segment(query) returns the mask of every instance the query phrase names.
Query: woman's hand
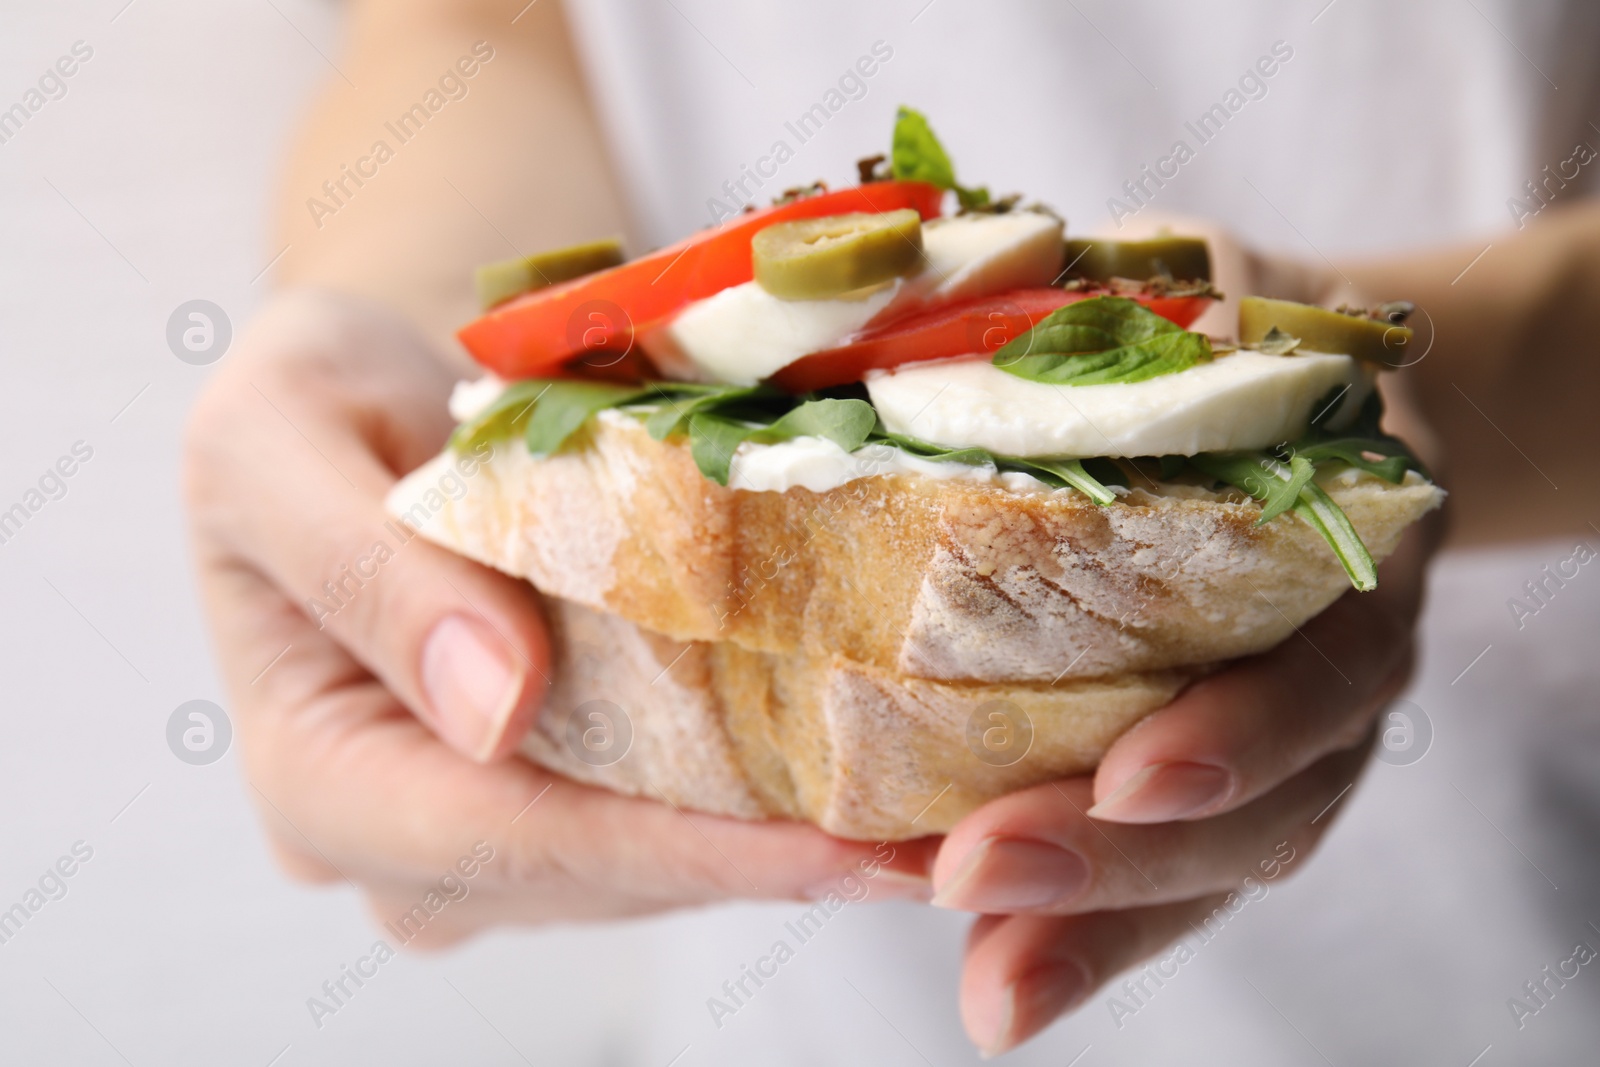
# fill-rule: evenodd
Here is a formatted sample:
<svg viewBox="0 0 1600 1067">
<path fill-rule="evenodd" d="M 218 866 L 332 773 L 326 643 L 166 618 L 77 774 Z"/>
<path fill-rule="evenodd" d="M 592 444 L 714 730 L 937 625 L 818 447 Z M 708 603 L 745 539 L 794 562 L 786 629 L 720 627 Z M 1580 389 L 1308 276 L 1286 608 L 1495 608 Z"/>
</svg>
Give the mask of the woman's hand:
<svg viewBox="0 0 1600 1067">
<path fill-rule="evenodd" d="M 925 858 L 916 845 L 898 846 L 894 869 L 881 870 L 874 846 L 840 842 L 808 826 L 681 814 L 671 806 L 577 785 L 510 755 L 536 714 L 546 683 L 548 649 L 537 597 L 526 583 L 489 570 L 386 524 L 381 499 L 397 475 L 437 453 L 451 427 L 444 403 L 453 378 L 440 358 L 387 312 L 327 294 L 304 292 L 278 297 L 243 336 L 197 406 L 187 435 L 186 484 L 200 577 L 235 715 L 247 775 L 279 860 L 293 875 L 312 880 L 345 879 L 363 890 L 380 918 L 394 921 L 475 856 L 471 894 L 443 909 L 426 925 L 427 940 L 449 939 L 491 923 L 622 916 L 734 897 L 795 898 L 815 894 L 851 871 L 870 870 L 879 895 L 926 895 Z"/>
<path fill-rule="evenodd" d="M 970 1037 L 988 1053 L 1017 1045 L 1089 996 L 1108 979 L 1200 925 L 1248 875 L 1258 883 L 1299 868 L 1335 816 L 1332 806 L 1357 779 L 1367 758 L 1374 717 L 1403 687 L 1415 656 L 1412 629 L 1419 608 L 1431 530 L 1419 525 L 1382 566 L 1376 592 L 1348 594 L 1278 647 L 1199 682 L 1115 742 L 1092 779 L 1049 783 L 993 801 L 964 819 L 945 839 L 934 866 L 935 904 L 984 914 L 970 932 L 961 991 L 962 1016 Z"/>
<path fill-rule="evenodd" d="M 968 816 L 945 839 L 934 866 L 935 904 L 983 914 L 970 933 L 961 990 L 961 1013 L 971 1039 L 989 1054 L 1012 1048 L 1088 997 L 1108 979 L 1193 930 L 1251 875 L 1259 882 L 1299 868 L 1336 815 L 1331 809 L 1358 778 L 1368 755 L 1374 718 L 1403 688 L 1412 668 L 1426 564 L 1443 534 L 1436 512 L 1408 532 L 1395 554 L 1381 566 L 1377 591 L 1347 594 L 1276 648 L 1200 681 L 1117 740 L 1092 777 L 1048 784 L 998 799 Z M 1332 272 L 1253 254 L 1216 228 L 1191 220 L 1157 220 L 1209 239 L 1219 289 L 1321 303 L 1354 298 Z M 1430 441 L 1401 396 L 1386 388 L 1392 425 L 1417 446 Z M 1232 299 L 1195 328 L 1232 335 L 1237 313 Z"/>
</svg>

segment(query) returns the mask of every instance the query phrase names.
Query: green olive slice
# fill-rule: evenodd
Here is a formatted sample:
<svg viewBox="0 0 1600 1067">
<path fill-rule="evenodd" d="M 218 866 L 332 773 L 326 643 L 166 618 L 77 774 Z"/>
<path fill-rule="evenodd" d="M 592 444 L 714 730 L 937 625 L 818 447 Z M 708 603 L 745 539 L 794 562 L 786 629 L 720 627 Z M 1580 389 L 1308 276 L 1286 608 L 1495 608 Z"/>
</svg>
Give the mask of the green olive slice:
<svg viewBox="0 0 1600 1067">
<path fill-rule="evenodd" d="M 1163 276 L 1182 281 L 1210 281 L 1211 269 L 1208 247 L 1204 238 L 1165 236 L 1144 240 L 1123 240 L 1076 238 L 1066 240 L 1065 260 L 1069 275 L 1107 283 L 1113 278 L 1125 278 L 1140 281 Z"/>
<path fill-rule="evenodd" d="M 879 284 L 917 269 L 922 262 L 921 218 L 915 210 L 905 209 L 877 214 L 855 213 L 777 223 L 758 232 L 752 240 L 752 263 L 755 280 L 772 295 L 788 300 L 817 300 L 834 298 L 853 291 Z"/>
<path fill-rule="evenodd" d="M 480 306 L 486 310 L 521 294 L 619 265 L 624 261 L 621 241 L 616 238 L 607 238 L 534 255 L 480 266 L 474 274 Z"/>
<path fill-rule="evenodd" d="M 1397 323 L 1398 315 L 1375 315 L 1364 310 L 1334 310 L 1293 302 L 1247 296 L 1239 302 L 1239 340 L 1242 345 L 1259 345 L 1275 327 L 1280 334 L 1299 341 L 1294 350 L 1341 354 L 1392 368 L 1406 363 L 1414 331 Z"/>
</svg>

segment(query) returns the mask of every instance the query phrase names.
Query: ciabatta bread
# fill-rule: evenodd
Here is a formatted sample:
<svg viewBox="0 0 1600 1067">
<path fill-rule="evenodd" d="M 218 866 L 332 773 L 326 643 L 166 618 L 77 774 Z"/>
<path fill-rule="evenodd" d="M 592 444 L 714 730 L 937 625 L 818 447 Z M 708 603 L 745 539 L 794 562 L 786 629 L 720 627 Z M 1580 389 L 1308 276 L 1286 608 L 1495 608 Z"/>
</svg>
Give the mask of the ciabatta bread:
<svg viewBox="0 0 1600 1067">
<path fill-rule="evenodd" d="M 534 760 L 577 780 L 672 803 L 683 808 L 748 818 L 785 817 L 808 820 L 841 837 L 892 841 L 944 831 L 984 801 L 1033 784 L 1090 771 L 1116 737 L 1148 712 L 1168 702 L 1194 672 L 1173 671 L 1125 675 L 1112 680 L 960 685 L 895 674 L 842 656 L 750 651 L 729 642 L 685 642 L 650 633 L 620 618 L 555 598 L 546 602 L 553 636 L 554 684 L 523 751 Z"/>
<path fill-rule="evenodd" d="M 443 456 L 401 480 L 388 508 L 434 541 L 532 583 L 548 596 L 555 655 L 554 685 L 523 752 L 574 779 L 738 818 L 804 818 L 841 837 L 898 839 L 941 832 L 979 804 L 1022 787 L 1091 770 L 1117 736 L 1217 662 L 1269 648 L 1348 589 L 1347 577 L 1321 537 L 1290 513 L 1259 527 L 1260 507 L 1240 494 L 1153 482 L 1099 508 L 1076 491 L 905 474 L 866 477 L 827 491 L 752 492 L 726 488 L 704 479 L 681 441 L 656 442 L 632 417 L 611 411 L 593 420 L 557 455 L 534 458 L 518 438 L 497 442 L 486 458 Z M 1391 552 L 1404 528 L 1440 503 L 1442 492 L 1414 476 L 1399 487 L 1351 471 L 1322 482 L 1379 560 Z"/>
<path fill-rule="evenodd" d="M 1139 487 L 1103 508 L 1073 490 L 1020 490 L 999 484 L 902 474 L 862 478 L 829 491 L 752 492 L 721 487 L 702 476 L 682 441 L 656 442 L 627 414 L 608 412 L 593 420 L 556 456 L 532 457 L 519 439 L 502 440 L 470 477 L 454 477 L 447 454 L 404 479 L 390 496 L 389 509 L 435 541 L 510 574 L 526 577 L 542 592 L 621 617 L 677 641 L 731 642 L 746 650 L 815 658 L 832 655 L 897 676 L 963 682 L 1045 682 L 1112 677 L 1205 664 L 1266 650 L 1349 589 L 1348 578 L 1320 535 L 1291 513 L 1259 527 L 1260 506 L 1240 493 L 1161 483 Z M 1380 561 L 1392 551 L 1404 529 L 1442 501 L 1443 492 L 1414 475 L 1398 487 L 1352 470 L 1322 482 Z"/>
</svg>

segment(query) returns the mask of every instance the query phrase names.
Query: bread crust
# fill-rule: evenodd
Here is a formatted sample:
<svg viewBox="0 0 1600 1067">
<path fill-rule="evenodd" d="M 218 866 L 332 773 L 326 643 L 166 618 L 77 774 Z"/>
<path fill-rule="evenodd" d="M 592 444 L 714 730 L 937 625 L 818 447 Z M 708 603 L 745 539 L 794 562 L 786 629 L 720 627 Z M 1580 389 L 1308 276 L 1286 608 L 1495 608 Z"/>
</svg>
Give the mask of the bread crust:
<svg viewBox="0 0 1600 1067">
<path fill-rule="evenodd" d="M 435 541 L 505 572 L 527 578 L 544 593 L 616 615 L 678 642 L 729 642 L 745 650 L 816 659 L 832 655 L 897 676 L 963 683 L 1046 682 L 1116 677 L 1213 663 L 1268 649 L 1349 589 L 1348 578 L 1319 534 L 1290 512 L 1258 527 L 1259 505 L 1242 495 L 1160 483 L 1134 490 L 1106 508 L 1069 489 L 1020 491 L 998 484 L 901 474 L 865 477 L 826 492 L 756 492 L 724 488 L 702 477 L 682 441 L 657 442 L 634 420 L 618 415 L 594 420 L 558 455 L 533 458 L 519 440 L 499 441 L 456 500 L 437 492 L 447 456 L 407 476 L 390 495 L 389 508 Z M 1399 487 L 1350 470 L 1323 483 L 1379 560 L 1391 553 L 1404 529 L 1442 501 L 1442 491 L 1415 476 Z"/>
<path fill-rule="evenodd" d="M 522 751 L 536 762 L 577 780 L 691 809 L 749 819 L 780 817 L 807 820 L 840 837 L 888 841 L 944 832 L 976 806 L 1010 791 L 1091 770 L 1115 738 L 1141 717 L 1168 702 L 1194 673 L 1172 670 L 1103 680 L 965 685 L 904 676 L 833 654 L 818 656 L 751 651 L 727 642 L 680 642 L 569 601 L 549 599 L 555 682 Z"/>
</svg>

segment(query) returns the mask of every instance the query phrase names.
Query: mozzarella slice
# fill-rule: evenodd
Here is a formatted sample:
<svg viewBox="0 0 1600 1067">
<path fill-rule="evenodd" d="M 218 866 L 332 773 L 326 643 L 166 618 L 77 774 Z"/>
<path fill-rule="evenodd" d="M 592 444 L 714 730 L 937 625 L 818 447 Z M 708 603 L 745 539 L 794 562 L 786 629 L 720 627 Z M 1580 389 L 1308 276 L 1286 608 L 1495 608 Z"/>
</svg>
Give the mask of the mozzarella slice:
<svg viewBox="0 0 1600 1067">
<path fill-rule="evenodd" d="M 1043 287 L 1052 284 L 1064 265 L 1063 224 L 1060 219 L 1030 211 L 995 215 L 971 215 L 931 220 L 923 226 L 924 255 L 928 264 L 918 281 L 934 284 L 922 297 L 929 306 L 1016 289 Z"/>
<path fill-rule="evenodd" d="M 807 354 L 834 346 L 842 339 L 858 331 L 889 305 L 905 283 L 900 279 L 862 298 L 800 301 L 776 298 L 754 281 L 724 290 L 688 306 L 665 330 L 673 345 L 704 377 L 735 384 L 753 384 Z"/>
<path fill-rule="evenodd" d="M 858 298 L 802 301 L 778 299 L 751 281 L 690 305 L 656 335 L 640 339 L 660 369 L 676 377 L 693 377 L 750 385 L 808 354 L 840 345 L 880 316 L 906 314 L 922 308 L 1009 290 L 1050 285 L 1061 267 L 1063 253 L 1061 220 L 1028 211 L 1001 215 L 976 215 L 928 221 L 922 230 L 926 265 L 919 273 Z"/>
<path fill-rule="evenodd" d="M 486 409 L 501 395 L 508 383 L 491 373 L 473 381 L 461 380 L 456 383 L 448 403 L 448 409 L 452 417 L 459 423 L 467 422 Z"/>
<path fill-rule="evenodd" d="M 1284 357 L 1241 351 L 1180 372 L 1135 383 L 1060 387 L 1022 379 L 981 360 L 930 362 L 869 374 L 866 384 L 873 403 L 888 430 L 950 448 L 980 447 L 998 455 L 1022 457 L 1122 457 L 1196 454 L 1201 452 L 1260 448 L 1295 439 L 1305 432 L 1315 404 L 1332 390 L 1350 386 L 1340 399 L 1340 416 L 1353 411 L 1371 390 L 1371 381 L 1349 356 L 1307 353 Z"/>
</svg>

